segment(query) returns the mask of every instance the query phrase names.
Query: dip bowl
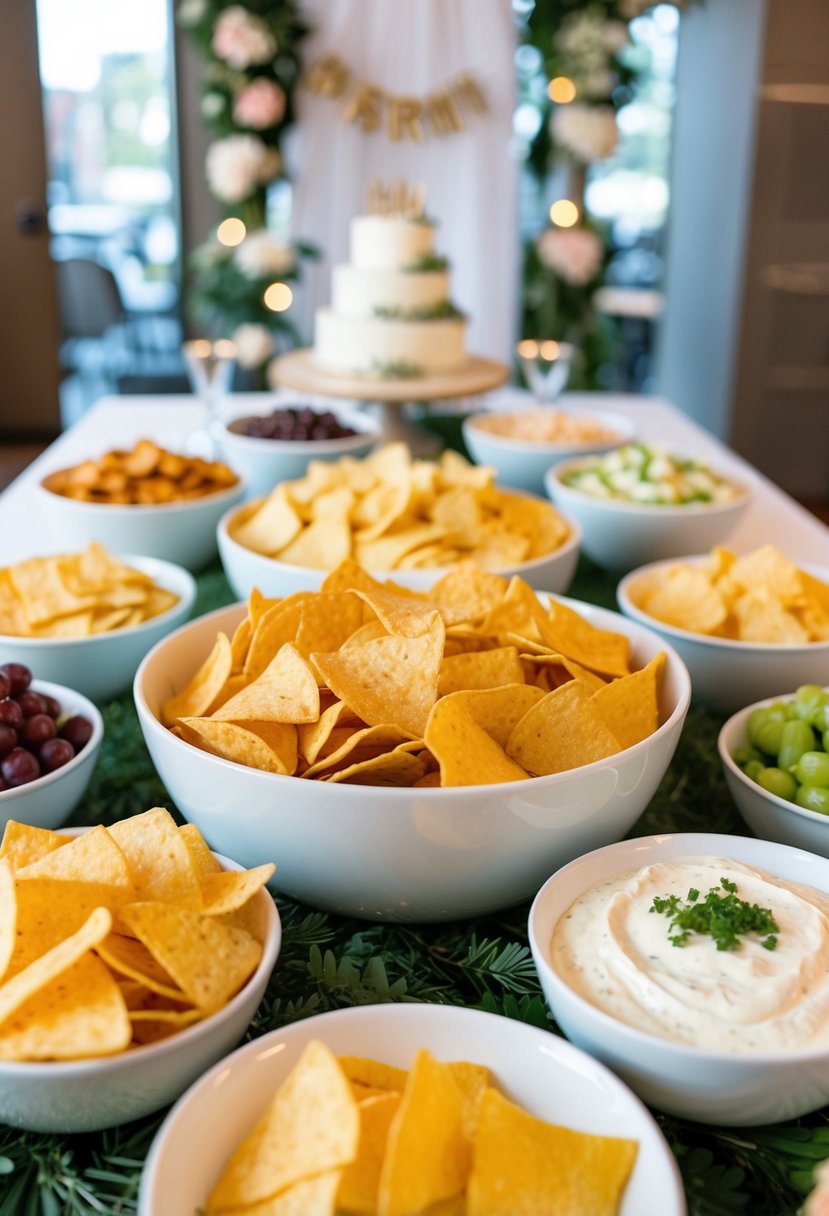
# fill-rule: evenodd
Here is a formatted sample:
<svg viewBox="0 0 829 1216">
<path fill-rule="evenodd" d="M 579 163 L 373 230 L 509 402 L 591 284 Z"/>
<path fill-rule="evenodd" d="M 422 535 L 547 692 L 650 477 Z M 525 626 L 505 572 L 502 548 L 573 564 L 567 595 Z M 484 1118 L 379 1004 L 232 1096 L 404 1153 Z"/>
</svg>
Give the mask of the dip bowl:
<svg viewBox="0 0 829 1216">
<path fill-rule="evenodd" d="M 597 883 L 653 864 L 706 856 L 728 859 L 761 869 L 786 882 L 804 884 L 829 895 L 829 861 L 802 850 L 764 840 L 716 834 L 692 833 L 632 839 L 605 847 L 581 857 L 558 871 L 542 886 L 531 907 L 528 925 L 531 951 L 547 1003 L 555 1019 L 569 1039 L 614 1070 L 648 1105 L 687 1119 L 722 1126 L 775 1124 L 821 1108 L 829 1101 L 829 1047 L 737 1052 L 722 1050 L 705 1050 L 638 1029 L 597 1008 L 574 990 L 552 965 L 551 943 L 555 927 L 577 898 Z M 756 980 L 758 995 L 762 992 L 763 976 L 758 965 Z"/>
</svg>

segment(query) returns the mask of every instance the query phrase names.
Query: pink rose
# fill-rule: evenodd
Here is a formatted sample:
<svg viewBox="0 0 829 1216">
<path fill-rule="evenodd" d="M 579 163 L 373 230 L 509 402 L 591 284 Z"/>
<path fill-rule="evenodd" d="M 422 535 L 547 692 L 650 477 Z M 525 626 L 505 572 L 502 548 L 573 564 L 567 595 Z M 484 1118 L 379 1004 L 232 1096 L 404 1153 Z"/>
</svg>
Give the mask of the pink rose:
<svg viewBox="0 0 829 1216">
<path fill-rule="evenodd" d="M 236 70 L 245 70 L 249 65 L 265 63 L 274 56 L 277 48 L 276 41 L 263 20 L 240 5 L 233 5 L 221 11 L 215 23 L 212 39 L 212 49 L 215 55 Z"/>
<path fill-rule="evenodd" d="M 548 228 L 539 235 L 536 244 L 539 256 L 544 265 L 567 283 L 580 286 L 588 283 L 596 277 L 601 267 L 603 250 L 602 243 L 594 233 L 586 229 L 572 228 Z"/>
<path fill-rule="evenodd" d="M 285 95 L 283 89 L 277 84 L 264 77 L 257 77 L 239 91 L 234 101 L 233 114 L 235 121 L 241 126 L 261 130 L 277 124 L 283 117 L 285 110 Z"/>
</svg>

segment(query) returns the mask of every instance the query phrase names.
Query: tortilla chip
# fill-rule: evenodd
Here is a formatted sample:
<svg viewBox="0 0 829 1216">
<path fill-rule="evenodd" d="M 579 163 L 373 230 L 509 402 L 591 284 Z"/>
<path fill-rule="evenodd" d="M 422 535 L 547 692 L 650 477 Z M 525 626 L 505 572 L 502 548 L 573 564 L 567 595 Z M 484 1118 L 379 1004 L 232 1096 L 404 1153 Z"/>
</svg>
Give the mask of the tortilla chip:
<svg viewBox="0 0 829 1216">
<path fill-rule="evenodd" d="M 130 878 L 135 890 L 135 899 L 140 901 L 155 900 L 178 902 L 197 908 L 201 905 L 201 888 L 198 875 L 186 843 L 174 819 L 165 808 L 155 807 L 145 812 L 115 823 L 108 830 L 110 836 L 122 851 L 127 861 Z"/>
<path fill-rule="evenodd" d="M 291 643 L 284 643 L 259 676 L 213 713 L 211 720 L 222 722 L 247 720 L 293 724 L 316 721 L 320 715 L 319 692 L 316 680 L 307 661 Z"/>
<path fill-rule="evenodd" d="M 166 725 L 170 725 L 179 717 L 208 716 L 218 699 L 231 673 L 233 662 L 231 644 L 225 633 L 219 631 L 212 651 L 182 691 L 163 703 L 161 713 L 161 720 Z"/>
<path fill-rule="evenodd" d="M 549 693 L 528 710 L 512 731 L 506 745 L 506 754 L 532 774 L 542 775 L 564 771 L 602 759 L 621 750 L 621 745 L 592 706 L 590 697 L 581 683 L 573 680 Z"/>
<path fill-rule="evenodd" d="M 591 695 L 590 703 L 610 732 L 623 748 L 632 746 L 655 732 L 659 725 L 659 684 L 666 661 L 665 652 L 660 652 L 643 668 L 617 680 L 612 681 Z"/>
<path fill-rule="evenodd" d="M 469 705 L 471 693 L 457 692 L 441 698 L 434 706 L 427 722 L 425 736 L 426 745 L 439 762 L 442 786 L 453 786 L 497 783 L 526 779 L 526 770 L 508 756 L 504 750 L 473 718 Z"/>
</svg>

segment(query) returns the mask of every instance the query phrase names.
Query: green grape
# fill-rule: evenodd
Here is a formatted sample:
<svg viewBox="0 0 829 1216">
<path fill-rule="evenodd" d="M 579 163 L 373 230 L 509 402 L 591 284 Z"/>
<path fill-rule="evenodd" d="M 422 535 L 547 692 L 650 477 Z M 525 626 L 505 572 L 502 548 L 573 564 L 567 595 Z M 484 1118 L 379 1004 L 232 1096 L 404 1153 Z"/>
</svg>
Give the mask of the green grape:
<svg viewBox="0 0 829 1216">
<path fill-rule="evenodd" d="M 744 771 L 747 777 L 754 781 L 757 781 L 758 774 L 764 770 L 765 766 L 762 760 L 750 759 L 745 766 Z"/>
<path fill-rule="evenodd" d="M 778 767 L 785 770 L 791 770 L 804 753 L 814 751 L 816 744 L 814 732 L 807 722 L 798 718 L 786 723 L 783 728 L 781 739 L 781 745 L 777 756 Z"/>
<path fill-rule="evenodd" d="M 756 744 L 767 755 L 776 757 L 779 753 L 782 742 L 783 731 L 786 724 L 784 720 L 774 718 L 768 720 L 762 725 L 757 733 Z"/>
<path fill-rule="evenodd" d="M 793 703 L 799 717 L 810 724 L 817 725 L 823 722 L 824 710 L 828 699 L 825 691 L 819 686 L 815 684 L 807 684 L 799 687 L 795 694 Z"/>
<path fill-rule="evenodd" d="M 822 736 L 822 745 L 824 750 L 829 752 L 829 727 L 823 731 Z"/>
<path fill-rule="evenodd" d="M 829 815 L 829 787 L 807 784 L 803 784 L 798 789 L 794 799 L 797 805 L 822 814 Z"/>
<path fill-rule="evenodd" d="M 787 720 L 785 705 L 779 701 L 771 705 L 755 709 L 749 716 L 747 722 L 747 735 L 749 743 L 756 747 L 760 747 L 764 750 L 760 741 L 760 734 L 770 722 L 777 722 L 781 724 Z"/>
<path fill-rule="evenodd" d="M 756 748 L 749 745 L 736 748 L 732 754 L 732 758 L 740 767 L 744 767 L 751 761 L 763 761 L 762 753 Z"/>
<path fill-rule="evenodd" d="M 792 769 L 794 775 L 801 784 L 810 786 L 829 787 L 829 754 L 822 751 L 811 750 L 804 753 L 799 759 Z"/>
<path fill-rule="evenodd" d="M 794 799 L 798 790 L 797 783 L 792 775 L 777 767 L 766 767 L 760 771 L 755 779 L 760 786 L 776 796 L 790 800 Z"/>
</svg>

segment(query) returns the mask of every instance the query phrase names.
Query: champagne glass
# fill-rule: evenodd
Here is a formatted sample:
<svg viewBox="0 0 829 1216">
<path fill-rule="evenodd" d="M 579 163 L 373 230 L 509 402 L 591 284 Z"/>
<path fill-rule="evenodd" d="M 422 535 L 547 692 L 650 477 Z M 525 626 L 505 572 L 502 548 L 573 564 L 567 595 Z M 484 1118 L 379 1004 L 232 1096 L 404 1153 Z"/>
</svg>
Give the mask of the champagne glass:
<svg viewBox="0 0 829 1216">
<path fill-rule="evenodd" d="M 550 340 L 538 341 L 531 339 L 525 339 L 518 343 L 516 350 L 521 366 L 530 389 L 539 404 L 551 405 L 558 397 L 565 387 L 569 378 L 575 348 L 569 343 Z"/>
<path fill-rule="evenodd" d="M 228 339 L 193 339 L 182 344 L 182 351 L 193 391 L 200 399 L 205 409 L 205 425 L 192 433 L 188 445 L 192 453 L 213 460 L 217 455 L 217 446 L 215 438 L 216 425 L 219 420 L 221 404 L 229 392 L 237 354 L 236 344 Z"/>
</svg>

